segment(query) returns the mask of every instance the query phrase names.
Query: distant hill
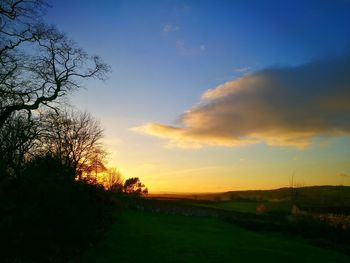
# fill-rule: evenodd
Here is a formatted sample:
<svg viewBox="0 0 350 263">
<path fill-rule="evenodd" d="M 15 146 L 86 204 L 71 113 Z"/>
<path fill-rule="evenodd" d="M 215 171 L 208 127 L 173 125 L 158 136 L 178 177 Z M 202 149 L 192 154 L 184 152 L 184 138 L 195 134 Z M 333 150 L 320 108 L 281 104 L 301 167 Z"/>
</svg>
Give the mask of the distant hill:
<svg viewBox="0 0 350 263">
<path fill-rule="evenodd" d="M 229 201 L 234 202 L 287 202 L 294 203 L 303 208 L 306 209 L 318 211 L 335 211 L 333 212 L 341 211 L 350 213 L 350 186 L 330 186 L 314 186 L 291 188 L 288 187 L 270 190 L 257 190 L 235 191 L 231 191 L 220 193 L 186 194 L 164 194 L 150 195 L 151 198 L 164 199 L 174 199 L 204 201 L 227 202 Z"/>
</svg>

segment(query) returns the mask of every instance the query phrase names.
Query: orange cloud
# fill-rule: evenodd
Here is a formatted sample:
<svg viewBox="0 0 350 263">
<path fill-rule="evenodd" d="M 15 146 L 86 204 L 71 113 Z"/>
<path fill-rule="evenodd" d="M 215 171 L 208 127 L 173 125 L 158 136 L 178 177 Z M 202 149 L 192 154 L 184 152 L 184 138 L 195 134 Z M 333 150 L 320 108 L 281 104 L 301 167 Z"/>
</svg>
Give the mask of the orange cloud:
<svg viewBox="0 0 350 263">
<path fill-rule="evenodd" d="M 180 119 L 181 123 L 180 127 L 155 123 L 149 123 L 133 129 L 135 131 L 159 137 L 168 140 L 168 147 L 198 148 L 204 145 L 217 146 L 233 146 L 264 142 L 270 145 L 292 146 L 302 148 L 310 144 L 313 137 L 321 136 L 330 137 L 346 135 L 350 135 L 350 57 L 346 56 L 341 59 L 332 59 L 313 62 L 296 67 L 272 68 L 256 72 L 246 76 L 230 81 L 203 93 L 200 103 L 184 113 Z"/>
</svg>

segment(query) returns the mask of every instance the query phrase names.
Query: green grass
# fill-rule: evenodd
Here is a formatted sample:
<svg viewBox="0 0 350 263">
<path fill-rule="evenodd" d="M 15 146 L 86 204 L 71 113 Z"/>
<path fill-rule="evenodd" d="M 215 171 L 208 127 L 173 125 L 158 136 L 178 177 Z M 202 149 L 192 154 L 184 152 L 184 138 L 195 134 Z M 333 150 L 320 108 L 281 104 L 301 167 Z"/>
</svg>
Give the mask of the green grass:
<svg viewBox="0 0 350 263">
<path fill-rule="evenodd" d="M 301 239 L 267 233 L 259 233 L 248 231 L 217 219 L 181 216 L 131 211 L 126 211 L 114 224 L 111 230 L 101 242 L 74 261 L 75 263 L 96 262 L 102 263 L 121 262 L 275 262 L 279 261 L 288 262 L 350 262 L 350 257 L 339 253 L 311 246 Z"/>
<path fill-rule="evenodd" d="M 247 213 L 251 213 L 255 214 L 257 205 L 261 203 L 259 202 L 253 202 L 231 201 L 226 201 L 224 202 L 220 202 L 204 204 L 200 203 L 191 203 L 191 205 L 209 207 L 227 210 L 241 212 Z M 268 212 L 283 212 L 288 213 L 290 210 L 290 204 L 283 202 L 263 202 L 263 203 L 266 207 Z"/>
<path fill-rule="evenodd" d="M 256 207 L 258 203 L 256 202 L 217 202 L 219 203 L 215 203 L 204 205 L 202 206 L 217 208 L 222 209 L 235 211 L 239 212 L 252 213 L 256 213 Z"/>
</svg>

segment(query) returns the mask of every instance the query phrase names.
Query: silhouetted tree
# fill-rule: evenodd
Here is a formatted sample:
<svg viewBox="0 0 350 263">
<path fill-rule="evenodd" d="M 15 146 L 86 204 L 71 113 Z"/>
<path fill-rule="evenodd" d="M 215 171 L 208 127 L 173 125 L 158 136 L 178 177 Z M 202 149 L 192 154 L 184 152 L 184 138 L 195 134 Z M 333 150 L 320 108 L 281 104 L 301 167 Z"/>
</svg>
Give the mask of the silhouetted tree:
<svg viewBox="0 0 350 263">
<path fill-rule="evenodd" d="M 62 163 L 73 168 L 76 171 L 77 175 L 81 175 L 84 171 L 89 177 L 93 171 L 97 172 L 105 169 L 103 162 L 104 157 L 106 154 L 102 147 L 101 140 L 103 136 L 103 130 L 100 125 L 90 114 L 83 112 L 64 110 L 66 111 L 61 111 L 56 114 L 52 112 L 48 113 L 42 122 L 43 124 L 43 133 L 42 137 L 43 151 L 57 157 Z"/>
<path fill-rule="evenodd" d="M 107 189 L 107 190 L 121 193 L 123 190 L 123 178 L 120 172 L 115 168 L 111 168 L 107 170 L 107 172 L 104 177 L 104 184 Z"/>
<path fill-rule="evenodd" d="M 105 150 L 101 147 L 94 148 L 89 158 L 85 164 L 81 166 L 81 167 L 78 172 L 79 175 L 79 179 L 84 180 L 87 182 L 96 183 L 101 183 L 103 182 L 99 182 L 98 178 L 100 174 L 104 173 L 108 170 L 106 166 L 105 165 L 105 158 L 107 154 Z"/>
<path fill-rule="evenodd" d="M 0 128 L 13 113 L 20 111 L 26 111 L 29 115 L 42 105 L 57 109 L 55 103 L 59 98 L 80 87 L 78 79 L 91 78 L 103 79 L 110 68 L 97 56 L 90 56 L 65 35 L 55 28 L 38 21 L 36 17 L 38 9 L 44 7 L 44 1 L 37 0 L 29 1 L 20 1 L 2 0 L 0 7 L 0 18 L 2 22 L 0 29 Z"/>
<path fill-rule="evenodd" d="M 35 120 L 29 119 L 22 114 L 14 114 L 12 117 L 7 119 L 3 126 L 0 130 L 0 161 L 3 170 L 2 175 L 14 176 L 19 178 L 21 171 L 26 160 L 28 160 L 30 156 L 29 156 L 37 146 L 37 140 L 39 133 L 39 129 L 38 124 Z"/>
<path fill-rule="evenodd" d="M 12 20 L 12 23 L 22 24 L 28 26 L 28 22 L 32 21 L 34 19 L 39 17 L 36 17 L 42 13 L 48 5 L 46 1 L 42 0 L 2 0 L 0 3 L 0 13 L 4 21 L 2 22 L 7 23 Z M 4 25 L 3 28 L 7 28 Z M 12 31 L 6 31 L 9 33 Z M 16 32 L 11 32 L 14 33 Z"/>
<path fill-rule="evenodd" d="M 126 180 L 124 184 L 124 191 L 125 193 L 137 196 L 140 196 L 148 194 L 148 190 L 143 183 L 142 184 L 140 180 L 138 177 L 134 177 Z"/>
<path fill-rule="evenodd" d="M 88 78 L 104 79 L 109 67 L 101 61 L 98 56 L 90 56 L 64 34 L 54 27 L 46 25 L 40 18 L 47 5 L 46 0 L 0 0 L 0 201 L 0 232 L 1 262 L 65 262 L 80 250 L 89 246 L 106 228 L 110 223 L 112 209 L 110 195 L 100 184 L 89 184 L 84 180 L 76 180 L 83 170 L 102 169 L 105 153 L 100 142 L 103 132 L 99 124 L 88 114 L 75 111 L 62 111 L 62 98 L 75 89 L 80 88 L 80 80 Z"/>
</svg>

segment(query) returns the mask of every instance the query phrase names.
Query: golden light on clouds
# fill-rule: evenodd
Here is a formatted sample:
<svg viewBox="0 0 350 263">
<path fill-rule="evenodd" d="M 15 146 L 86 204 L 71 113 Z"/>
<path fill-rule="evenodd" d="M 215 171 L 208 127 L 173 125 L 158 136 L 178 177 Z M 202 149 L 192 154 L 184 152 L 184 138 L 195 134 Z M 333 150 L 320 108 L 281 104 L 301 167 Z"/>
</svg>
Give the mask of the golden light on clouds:
<svg viewBox="0 0 350 263">
<path fill-rule="evenodd" d="M 274 68 L 263 70 L 225 83 L 203 93 L 200 103 L 184 113 L 180 119 L 181 125 L 177 127 L 158 123 L 150 123 L 131 129 L 137 132 L 159 137 L 168 140 L 167 147 L 193 148 L 199 148 L 205 145 L 214 146 L 226 146 L 230 147 L 263 142 L 269 145 L 278 146 L 291 146 L 303 149 L 311 143 L 312 138 L 319 137 L 334 137 L 350 134 L 350 57 L 339 58 L 313 62 L 296 67 Z"/>
</svg>

